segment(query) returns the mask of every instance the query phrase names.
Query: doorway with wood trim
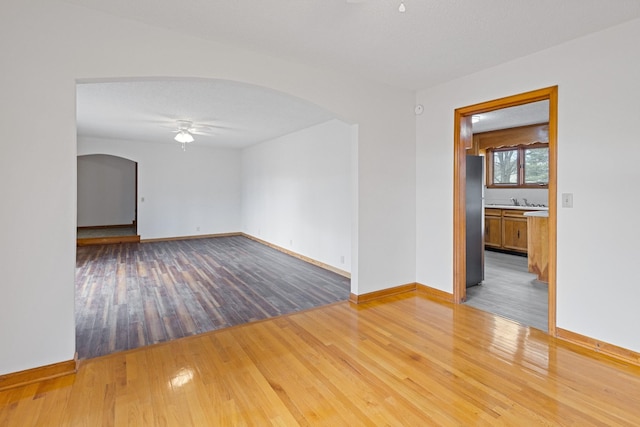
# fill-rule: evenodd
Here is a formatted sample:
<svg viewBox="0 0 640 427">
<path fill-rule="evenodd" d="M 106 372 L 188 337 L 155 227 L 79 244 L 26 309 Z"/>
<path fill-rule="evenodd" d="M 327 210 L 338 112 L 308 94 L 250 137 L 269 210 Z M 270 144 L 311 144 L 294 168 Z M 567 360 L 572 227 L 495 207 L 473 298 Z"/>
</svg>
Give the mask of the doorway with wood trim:
<svg viewBox="0 0 640 427">
<path fill-rule="evenodd" d="M 473 143 L 472 124 L 472 116 L 506 108 L 547 100 L 549 104 L 549 121 L 548 125 L 549 155 L 548 209 L 549 213 L 547 245 L 548 255 L 548 331 L 550 335 L 555 335 L 556 331 L 556 244 L 557 180 L 557 86 L 554 86 L 456 109 L 454 113 L 454 261 L 454 298 L 457 303 L 463 303 L 466 299 L 466 213 L 465 209 L 466 195 L 466 161 L 467 149 L 471 148 Z"/>
</svg>

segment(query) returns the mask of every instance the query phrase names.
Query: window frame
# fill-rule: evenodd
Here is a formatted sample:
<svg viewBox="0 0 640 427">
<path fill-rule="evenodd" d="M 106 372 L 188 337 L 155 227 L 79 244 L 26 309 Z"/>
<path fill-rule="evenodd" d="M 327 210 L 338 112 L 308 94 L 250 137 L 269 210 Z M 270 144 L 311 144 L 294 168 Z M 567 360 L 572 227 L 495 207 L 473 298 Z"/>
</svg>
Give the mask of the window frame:
<svg viewBox="0 0 640 427">
<path fill-rule="evenodd" d="M 486 171 L 486 182 L 487 188 L 548 188 L 548 180 L 546 184 L 538 183 L 530 183 L 528 184 L 524 182 L 525 176 L 525 150 L 529 149 L 544 148 L 549 148 L 548 143 L 537 143 L 512 146 L 492 147 L 486 149 L 486 160 L 487 164 Z M 518 170 L 516 183 L 494 183 L 494 160 L 493 153 L 501 151 L 516 151 L 517 165 Z"/>
</svg>

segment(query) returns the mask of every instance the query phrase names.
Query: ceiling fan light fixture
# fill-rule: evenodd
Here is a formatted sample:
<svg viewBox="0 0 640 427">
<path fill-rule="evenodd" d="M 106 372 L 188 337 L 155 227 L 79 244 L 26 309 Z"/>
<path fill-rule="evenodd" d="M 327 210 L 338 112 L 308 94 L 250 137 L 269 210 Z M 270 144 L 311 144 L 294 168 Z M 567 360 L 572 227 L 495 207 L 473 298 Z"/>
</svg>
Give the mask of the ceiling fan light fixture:
<svg viewBox="0 0 640 427">
<path fill-rule="evenodd" d="M 189 143 L 194 141 L 194 139 L 192 135 L 186 130 L 180 130 L 176 135 L 174 139 L 178 142 L 183 143 Z"/>
</svg>

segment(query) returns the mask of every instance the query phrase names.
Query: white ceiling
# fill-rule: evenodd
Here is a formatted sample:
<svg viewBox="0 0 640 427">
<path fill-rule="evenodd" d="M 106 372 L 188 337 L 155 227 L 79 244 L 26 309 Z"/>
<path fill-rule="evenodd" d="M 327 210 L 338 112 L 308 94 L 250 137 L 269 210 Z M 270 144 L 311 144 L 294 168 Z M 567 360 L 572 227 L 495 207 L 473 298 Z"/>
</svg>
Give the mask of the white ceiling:
<svg viewBox="0 0 640 427">
<path fill-rule="evenodd" d="M 218 41 L 311 65 L 354 73 L 368 79 L 411 90 L 425 88 L 505 62 L 626 21 L 640 17 L 640 0 L 405 0 L 406 13 L 398 13 L 399 0 L 65 0 L 65 1 L 198 37 Z M 293 97 L 265 89 L 226 81 L 161 81 L 78 84 L 78 134 L 111 138 L 171 142 L 177 119 L 215 126 L 209 135 L 196 135 L 196 142 L 227 147 L 242 147 L 289 133 L 333 118 L 330 113 Z M 530 105 L 509 119 L 505 111 L 489 114 L 473 128 L 475 132 L 538 122 L 539 112 L 529 111 Z M 492 125 L 491 116 L 499 115 L 500 125 Z"/>
<path fill-rule="evenodd" d="M 546 123 L 549 121 L 549 101 L 539 101 L 512 107 L 505 108 L 477 115 L 480 120 L 472 125 L 473 133 L 477 133 L 528 125 Z"/>
<path fill-rule="evenodd" d="M 175 144 L 174 138 L 179 119 L 192 121 L 196 131 L 194 144 L 228 148 L 242 148 L 294 132 L 334 118 L 331 113 L 300 99 L 269 89 L 221 80 L 152 80 L 91 83 L 82 83 L 77 85 L 77 135 L 104 138 Z M 522 105 L 479 114 L 480 121 L 473 124 L 473 133 L 548 122 L 548 100 Z"/>
<path fill-rule="evenodd" d="M 508 61 L 626 21 L 640 17 L 640 0 L 405 0 L 407 12 L 398 13 L 399 0 L 111 0 L 65 0 L 72 3 L 205 39 L 219 41 L 316 66 L 349 71 L 376 81 L 413 90 L 422 89 Z"/>
<path fill-rule="evenodd" d="M 303 100 L 272 90 L 228 81 L 208 80 L 153 80 L 104 83 L 86 83 L 77 85 L 77 130 L 79 136 L 91 136 L 112 139 L 173 143 L 178 120 L 191 120 L 201 131 L 194 134 L 195 144 L 232 148 L 241 148 L 293 132 L 332 119 L 332 114 Z"/>
</svg>

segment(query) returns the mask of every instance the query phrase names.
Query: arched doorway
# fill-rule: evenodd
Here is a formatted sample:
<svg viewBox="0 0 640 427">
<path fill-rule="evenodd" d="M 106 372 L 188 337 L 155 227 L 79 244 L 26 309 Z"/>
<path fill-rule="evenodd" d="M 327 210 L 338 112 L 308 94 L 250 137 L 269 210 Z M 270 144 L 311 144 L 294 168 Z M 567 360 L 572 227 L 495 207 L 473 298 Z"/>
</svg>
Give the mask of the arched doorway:
<svg viewBox="0 0 640 427">
<path fill-rule="evenodd" d="M 139 161 L 138 210 L 138 231 L 142 240 L 141 245 L 120 245 L 134 248 L 125 256 L 113 255 L 121 261 L 134 252 L 155 265 L 123 264 L 118 271 L 108 270 L 109 277 L 117 276 L 139 299 L 118 293 L 120 307 L 105 304 L 102 328 L 112 330 L 113 323 L 128 300 L 133 311 L 143 307 L 127 319 L 140 319 L 137 325 L 130 321 L 121 328 L 116 322 L 114 336 L 122 338 L 102 347 L 109 352 L 174 338 L 230 325 L 225 316 L 238 305 L 239 298 L 228 304 L 214 303 L 220 279 L 205 274 L 216 269 L 191 252 L 191 247 L 205 240 L 237 240 L 250 238 L 347 272 L 351 270 L 352 201 L 354 197 L 353 146 L 358 141 L 353 125 L 306 101 L 269 89 L 237 82 L 211 79 L 138 80 L 84 83 L 78 85 L 78 154 L 106 153 Z M 81 358 L 96 356 L 94 348 L 102 346 L 102 337 L 92 338 L 94 313 L 86 308 L 87 295 L 94 289 L 93 284 L 77 281 L 77 287 L 83 291 L 83 299 L 76 297 L 78 352 Z M 195 140 L 184 144 L 174 138 L 184 120 L 193 124 L 187 128 Z M 188 260 L 177 269 L 167 264 L 157 267 L 160 258 L 173 259 Z M 348 297 L 349 277 L 342 277 L 345 294 L 333 293 L 343 299 Z M 152 248 L 162 246 L 162 253 L 173 255 L 154 258 Z M 78 248 L 78 259 L 87 260 L 87 248 Z M 206 295 L 207 303 L 199 304 L 191 295 Z M 102 252 L 89 260 L 109 258 Z M 202 260 L 197 274 L 190 268 Z M 217 269 L 224 264 L 216 252 Z M 238 310 L 256 319 L 251 310 Z M 287 274 L 272 274 L 268 277 L 283 277 Z M 303 299 L 312 293 L 299 292 Z M 172 295 L 160 304 L 163 295 Z M 144 272 L 133 278 L 138 268 Z"/>
<path fill-rule="evenodd" d="M 137 163 L 121 157 L 103 154 L 77 156 L 77 245 L 134 242 L 141 240 L 137 232 Z"/>
</svg>

